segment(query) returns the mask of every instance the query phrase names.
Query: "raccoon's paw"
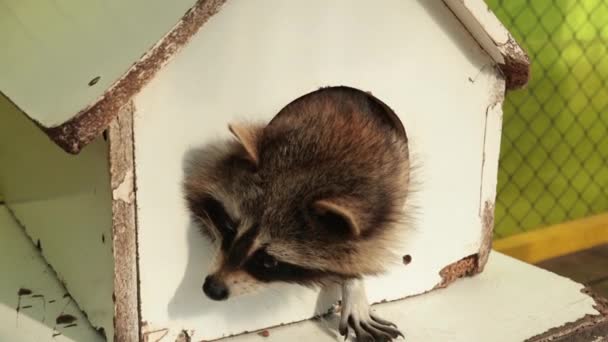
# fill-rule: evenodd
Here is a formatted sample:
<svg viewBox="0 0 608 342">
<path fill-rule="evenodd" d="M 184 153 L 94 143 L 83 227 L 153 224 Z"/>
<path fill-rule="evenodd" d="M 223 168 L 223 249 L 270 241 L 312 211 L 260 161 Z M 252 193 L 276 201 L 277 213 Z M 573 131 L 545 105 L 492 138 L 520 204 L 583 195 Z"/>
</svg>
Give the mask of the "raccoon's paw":
<svg viewBox="0 0 608 342">
<path fill-rule="evenodd" d="M 346 341 L 349 334 L 349 327 L 354 330 L 356 339 L 357 342 L 388 342 L 392 341 L 400 336 L 404 338 L 404 336 L 398 329 L 396 325 L 380 318 L 372 314 L 367 313 L 367 316 L 355 314 L 345 315 L 341 318 L 339 329 L 340 334 L 344 336 Z"/>
<path fill-rule="evenodd" d="M 392 341 L 400 336 L 404 338 L 403 334 L 399 331 L 396 325 L 392 323 L 382 319 L 371 313 L 371 309 L 368 303 L 362 281 L 358 279 L 346 281 L 343 285 L 341 317 L 339 327 L 339 331 L 341 335 L 345 336 L 345 341 L 348 337 L 350 327 L 354 330 L 357 342 L 377 342 Z"/>
</svg>

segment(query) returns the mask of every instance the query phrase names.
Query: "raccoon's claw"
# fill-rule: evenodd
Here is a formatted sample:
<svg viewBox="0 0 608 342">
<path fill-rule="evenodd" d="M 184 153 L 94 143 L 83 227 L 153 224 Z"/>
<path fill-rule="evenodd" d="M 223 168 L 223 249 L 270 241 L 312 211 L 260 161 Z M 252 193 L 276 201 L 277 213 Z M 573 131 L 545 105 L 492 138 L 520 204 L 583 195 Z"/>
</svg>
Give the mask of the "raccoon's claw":
<svg viewBox="0 0 608 342">
<path fill-rule="evenodd" d="M 342 320 L 339 327 L 340 334 L 344 336 L 346 341 L 348 337 L 349 327 L 354 330 L 356 339 L 357 342 L 388 342 L 392 341 L 400 336 L 404 339 L 404 335 L 398 330 L 394 324 L 383 320 L 381 321 L 389 324 L 380 323 L 370 315 L 368 318 L 362 321 L 358 318 L 352 315 L 345 320 Z"/>
<path fill-rule="evenodd" d="M 378 324 L 387 326 L 397 328 L 397 325 L 393 323 L 382 319 L 375 315 L 370 313 L 370 316 L 374 322 Z"/>
<path fill-rule="evenodd" d="M 348 280 L 343 286 L 343 301 L 342 305 L 341 318 L 338 329 L 340 334 L 345 336 L 345 341 L 348 337 L 350 328 L 355 331 L 356 342 L 377 342 L 392 341 L 400 336 L 404 338 L 404 335 L 400 332 L 395 324 L 380 318 L 373 314 L 371 312 L 361 280 Z"/>
</svg>

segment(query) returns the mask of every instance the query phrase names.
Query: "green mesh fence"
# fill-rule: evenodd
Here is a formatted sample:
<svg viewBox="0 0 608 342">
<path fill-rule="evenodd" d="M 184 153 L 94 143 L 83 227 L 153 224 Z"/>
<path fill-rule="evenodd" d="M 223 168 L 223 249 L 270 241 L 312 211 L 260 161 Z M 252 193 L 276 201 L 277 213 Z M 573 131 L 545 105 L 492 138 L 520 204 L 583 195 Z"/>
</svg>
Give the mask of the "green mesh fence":
<svg viewBox="0 0 608 342">
<path fill-rule="evenodd" d="M 608 0 L 486 0 L 489 6 L 529 54 L 532 64 L 532 75 L 527 89 L 510 93 L 505 102 L 496 212 L 496 237 L 502 237 L 541 227 L 608 211 Z"/>
</svg>

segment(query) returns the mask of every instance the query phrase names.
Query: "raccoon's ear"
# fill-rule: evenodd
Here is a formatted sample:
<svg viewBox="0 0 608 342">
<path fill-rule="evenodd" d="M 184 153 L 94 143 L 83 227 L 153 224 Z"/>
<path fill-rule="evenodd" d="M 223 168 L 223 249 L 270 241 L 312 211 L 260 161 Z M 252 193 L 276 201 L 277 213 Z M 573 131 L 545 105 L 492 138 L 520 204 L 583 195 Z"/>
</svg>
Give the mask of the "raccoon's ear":
<svg viewBox="0 0 608 342">
<path fill-rule="evenodd" d="M 249 159 L 257 166 L 259 159 L 259 141 L 262 135 L 263 126 L 259 125 L 238 123 L 229 123 L 228 127 L 230 131 L 244 148 L 247 153 Z"/>
<path fill-rule="evenodd" d="M 317 200 L 312 206 L 318 221 L 329 229 L 341 234 L 348 234 L 349 236 L 356 237 L 360 236 L 361 232 L 361 226 L 356 203 L 348 199 L 340 198 L 331 198 L 327 199 Z"/>
</svg>

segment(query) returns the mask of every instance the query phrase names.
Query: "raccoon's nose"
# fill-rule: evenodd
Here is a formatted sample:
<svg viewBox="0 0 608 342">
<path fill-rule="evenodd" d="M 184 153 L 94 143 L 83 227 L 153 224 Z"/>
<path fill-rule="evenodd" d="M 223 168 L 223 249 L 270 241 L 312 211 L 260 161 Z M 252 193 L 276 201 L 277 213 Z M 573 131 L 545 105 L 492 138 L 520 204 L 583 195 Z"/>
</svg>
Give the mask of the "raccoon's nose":
<svg viewBox="0 0 608 342">
<path fill-rule="evenodd" d="M 212 276 L 207 276 L 203 285 L 203 291 L 210 299 L 217 300 L 224 300 L 228 298 L 229 293 L 228 289 L 225 284 L 221 281 Z"/>
</svg>

